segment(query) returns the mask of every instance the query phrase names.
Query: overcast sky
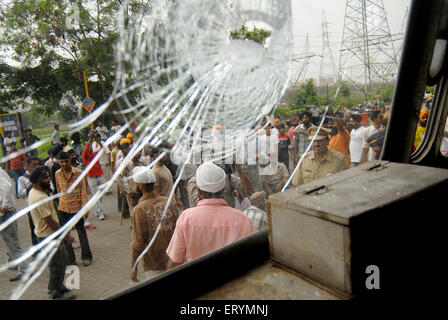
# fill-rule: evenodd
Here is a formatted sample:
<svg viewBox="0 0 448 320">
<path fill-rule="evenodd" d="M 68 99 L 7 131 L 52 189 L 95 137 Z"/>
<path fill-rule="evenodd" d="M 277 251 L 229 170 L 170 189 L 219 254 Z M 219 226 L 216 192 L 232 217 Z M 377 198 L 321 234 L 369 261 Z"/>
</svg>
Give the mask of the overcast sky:
<svg viewBox="0 0 448 320">
<path fill-rule="evenodd" d="M 305 43 L 306 34 L 309 33 L 311 53 L 321 54 L 322 48 L 322 14 L 324 11 L 328 23 L 329 35 L 332 48 L 332 53 L 338 65 L 339 57 L 338 51 L 340 47 L 342 40 L 346 0 L 292 0 L 293 27 L 294 47 L 294 54 L 302 54 Z M 406 12 L 406 8 L 410 6 L 410 0 L 382 0 L 388 17 L 390 29 L 392 34 L 400 33 Z M 314 73 L 309 76 L 318 77 L 320 62 L 320 58 L 315 57 L 311 59 L 311 64 L 309 72 Z"/>
<path fill-rule="evenodd" d="M 338 49 L 339 51 L 342 39 L 346 0 L 291 0 L 292 6 L 294 49 L 294 54 L 299 54 L 303 53 L 306 36 L 308 32 L 310 38 L 311 52 L 315 54 L 321 54 L 322 48 L 322 15 L 324 11 L 329 27 L 329 34 L 332 47 L 332 52 L 337 65 L 339 58 Z M 406 10 L 409 6 L 411 0 L 382 0 L 388 16 L 391 33 L 395 34 L 400 33 Z M 319 56 L 312 58 L 308 76 L 317 77 L 319 72 L 320 60 Z M 10 64 L 14 63 L 4 55 L 3 60 Z M 300 65 L 294 64 L 292 69 L 298 69 Z M 4 3 L 10 0 L 0 0 L 0 3 Z"/>
</svg>

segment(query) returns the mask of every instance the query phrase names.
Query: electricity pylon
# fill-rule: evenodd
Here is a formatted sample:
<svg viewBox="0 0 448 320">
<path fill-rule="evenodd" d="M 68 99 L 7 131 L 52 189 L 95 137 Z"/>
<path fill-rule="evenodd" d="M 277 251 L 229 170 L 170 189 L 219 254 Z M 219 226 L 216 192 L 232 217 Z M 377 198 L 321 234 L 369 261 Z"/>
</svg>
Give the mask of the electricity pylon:
<svg viewBox="0 0 448 320">
<path fill-rule="evenodd" d="M 323 39 L 321 60 L 320 67 L 318 83 L 319 89 L 320 91 L 324 86 L 328 86 L 337 82 L 338 76 L 336 65 L 331 48 L 330 44 L 328 28 L 328 23 L 324 11 L 322 14 L 322 39 Z"/>
<path fill-rule="evenodd" d="M 346 0 L 346 6 L 343 35 L 343 40 L 341 46 L 339 66 L 339 81 L 347 80 L 356 86 L 363 85 L 363 89 L 366 96 L 372 89 L 373 84 L 380 84 L 393 82 L 395 78 L 398 66 L 397 55 L 394 42 L 398 40 L 393 37 L 390 30 L 386 12 L 382 0 Z"/>
<path fill-rule="evenodd" d="M 303 53 L 299 56 L 295 57 L 296 61 L 301 63 L 301 64 L 298 70 L 298 75 L 296 81 L 296 83 L 298 83 L 306 80 L 307 75 L 310 62 L 311 58 L 314 56 L 310 51 L 310 47 L 309 36 L 307 32 Z"/>
<path fill-rule="evenodd" d="M 397 48 L 397 60 L 400 61 L 402 50 L 404 42 L 404 36 L 407 23 L 409 16 L 409 7 L 407 7 L 404 15 L 400 30 L 399 36 L 401 36 L 401 41 L 398 43 Z"/>
</svg>

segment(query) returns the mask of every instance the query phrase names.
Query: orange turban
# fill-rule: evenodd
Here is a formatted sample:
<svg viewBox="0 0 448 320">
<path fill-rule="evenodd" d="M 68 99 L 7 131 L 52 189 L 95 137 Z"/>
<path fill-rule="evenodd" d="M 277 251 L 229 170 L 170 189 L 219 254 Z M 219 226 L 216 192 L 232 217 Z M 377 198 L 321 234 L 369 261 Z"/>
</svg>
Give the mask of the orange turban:
<svg viewBox="0 0 448 320">
<path fill-rule="evenodd" d="M 421 110 L 420 113 L 419 117 L 420 119 L 425 115 L 429 115 L 430 111 L 425 109 L 426 110 Z"/>
<path fill-rule="evenodd" d="M 275 119 L 273 122 L 274 126 L 275 126 L 279 125 L 281 121 L 279 119 Z"/>
</svg>

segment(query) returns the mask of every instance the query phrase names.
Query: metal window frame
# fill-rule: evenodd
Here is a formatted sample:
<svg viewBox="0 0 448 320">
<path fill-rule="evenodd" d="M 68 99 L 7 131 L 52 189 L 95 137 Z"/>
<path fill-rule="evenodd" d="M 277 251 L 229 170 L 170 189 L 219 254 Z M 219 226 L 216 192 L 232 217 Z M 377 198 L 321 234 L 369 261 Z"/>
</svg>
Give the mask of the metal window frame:
<svg viewBox="0 0 448 320">
<path fill-rule="evenodd" d="M 421 147 L 420 158 L 410 159 L 420 112 L 422 100 L 429 79 L 428 72 L 431 64 L 435 42 L 439 34 L 440 23 L 443 11 L 445 0 L 429 0 L 423 1 L 413 0 L 411 6 L 401 61 L 399 66 L 397 84 L 394 93 L 388 126 L 386 132 L 385 140 L 381 156 L 382 160 L 405 163 L 422 161 L 421 157 L 429 154 L 428 145 Z M 437 117 L 432 116 L 428 121 Z"/>
</svg>

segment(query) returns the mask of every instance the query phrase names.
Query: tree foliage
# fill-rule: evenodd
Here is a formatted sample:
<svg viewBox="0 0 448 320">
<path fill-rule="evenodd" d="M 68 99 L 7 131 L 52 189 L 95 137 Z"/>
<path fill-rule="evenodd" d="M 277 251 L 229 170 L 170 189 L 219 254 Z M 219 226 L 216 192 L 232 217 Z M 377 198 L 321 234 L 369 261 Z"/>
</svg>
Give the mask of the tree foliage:
<svg viewBox="0 0 448 320">
<path fill-rule="evenodd" d="M 298 86 L 293 86 L 288 89 L 285 94 L 282 100 L 282 104 L 289 109 L 303 109 L 307 105 L 320 104 L 320 99 L 318 96 L 316 87 L 313 79 L 309 79 L 303 83 Z"/>
<path fill-rule="evenodd" d="M 301 85 L 299 89 L 298 100 L 298 105 L 305 106 L 303 105 L 308 105 L 317 104 L 318 102 L 318 97 L 314 81 L 313 79 L 308 79 L 305 83 Z"/>
<path fill-rule="evenodd" d="M 10 4 L 2 7 L 0 14 L 0 46 L 2 50 L 12 53 L 10 58 L 20 63 L 20 67 L 10 67 L 4 63 L 0 71 L 9 76 L 0 82 L 2 102 L 12 108 L 18 102 L 32 107 L 33 109 L 48 115 L 58 113 L 68 119 L 72 119 L 78 112 L 81 102 L 86 95 L 83 76 L 84 71 L 89 78 L 89 95 L 100 105 L 112 91 L 115 79 L 114 44 L 118 35 L 116 20 L 117 11 L 122 3 L 122 0 L 12 0 Z M 129 1 L 129 7 L 136 10 L 148 1 Z"/>
<path fill-rule="evenodd" d="M 259 28 L 255 27 L 251 30 L 249 30 L 247 26 L 243 25 L 239 30 L 235 30 L 231 32 L 230 37 L 232 39 L 243 39 L 250 40 L 254 41 L 263 45 L 265 45 L 266 41 L 266 39 L 270 37 L 272 35 L 272 31 Z"/>
<path fill-rule="evenodd" d="M 314 104 L 321 106 L 327 103 L 327 98 L 335 110 L 367 103 L 372 102 L 379 97 L 386 104 L 391 104 L 395 87 L 393 82 L 385 87 L 378 87 L 366 97 L 364 93 L 357 87 L 345 81 L 339 84 L 335 84 L 329 87 L 327 97 L 327 87 L 317 88 L 313 79 L 309 79 L 301 84 L 295 84 L 289 87 L 286 91 L 275 114 L 279 117 L 286 118 L 296 114 L 298 110 L 303 110 L 308 106 Z M 338 95 L 335 94 L 339 88 Z"/>
</svg>

